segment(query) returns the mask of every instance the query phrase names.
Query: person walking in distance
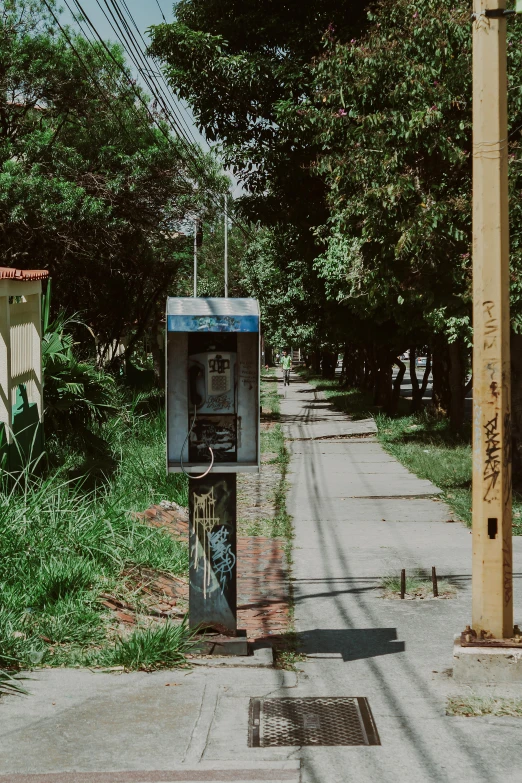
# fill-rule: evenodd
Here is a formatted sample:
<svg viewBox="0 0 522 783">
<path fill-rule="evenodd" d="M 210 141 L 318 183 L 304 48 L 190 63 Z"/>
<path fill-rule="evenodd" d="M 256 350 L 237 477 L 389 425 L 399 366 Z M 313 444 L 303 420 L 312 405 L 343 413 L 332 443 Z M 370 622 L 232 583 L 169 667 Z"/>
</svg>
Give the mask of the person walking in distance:
<svg viewBox="0 0 522 783">
<path fill-rule="evenodd" d="M 285 349 L 281 360 L 281 364 L 283 371 L 283 376 L 284 386 L 289 385 L 290 377 L 290 373 L 292 365 L 292 358 Z"/>
</svg>

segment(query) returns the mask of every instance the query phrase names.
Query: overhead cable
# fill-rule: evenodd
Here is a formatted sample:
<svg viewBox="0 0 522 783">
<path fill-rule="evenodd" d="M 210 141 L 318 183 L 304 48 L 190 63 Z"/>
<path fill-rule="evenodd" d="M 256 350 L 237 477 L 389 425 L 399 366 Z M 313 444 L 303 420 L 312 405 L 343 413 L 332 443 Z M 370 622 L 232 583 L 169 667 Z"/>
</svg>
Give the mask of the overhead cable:
<svg viewBox="0 0 522 783">
<path fill-rule="evenodd" d="M 147 103 L 137 89 L 122 65 L 117 61 L 78 0 L 73 0 L 80 13 L 94 33 L 109 57 L 127 80 L 132 90 L 147 112 L 152 122 L 157 126 L 168 142 L 172 144 L 172 140 L 169 134 L 151 113 Z M 177 135 L 186 151 L 187 155 L 199 176 L 205 178 L 207 173 L 200 168 L 200 162 L 194 155 L 191 142 L 180 132 L 178 123 L 174 121 L 166 106 L 163 106 L 165 119 Z M 129 44 L 124 43 L 114 27 L 107 18 L 122 47 L 129 55 L 140 72 L 142 71 L 129 50 Z M 235 217 L 230 216 L 231 221 L 245 236 L 252 238 L 251 232 L 239 221 Z M 158 101 L 158 94 L 148 79 L 145 80 Z M 221 202 L 217 203 L 217 197 L 211 192 L 211 197 L 221 210 Z M 113 14 L 109 11 L 118 29 L 120 28 Z M 97 4 L 101 7 L 99 0 L 96 0 Z"/>
</svg>

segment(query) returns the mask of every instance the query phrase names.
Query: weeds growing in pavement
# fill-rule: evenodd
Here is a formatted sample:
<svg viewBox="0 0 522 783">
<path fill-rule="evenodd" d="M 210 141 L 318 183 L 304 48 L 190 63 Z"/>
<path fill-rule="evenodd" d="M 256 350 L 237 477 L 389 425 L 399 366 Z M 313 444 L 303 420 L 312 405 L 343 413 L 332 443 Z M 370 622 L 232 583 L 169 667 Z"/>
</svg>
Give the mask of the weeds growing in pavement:
<svg viewBox="0 0 522 783">
<path fill-rule="evenodd" d="M 486 715 L 513 717 L 522 717 L 522 699 L 481 696 L 473 694 L 451 696 L 447 698 L 446 715 L 468 717 L 478 717 Z"/>
<path fill-rule="evenodd" d="M 412 576 L 406 576 L 405 592 L 407 597 L 417 599 L 424 599 L 433 597 L 433 585 L 431 580 L 421 574 L 416 574 Z M 390 575 L 385 577 L 381 580 L 382 598 L 400 598 L 401 588 L 401 583 L 400 576 Z M 448 580 L 438 580 L 438 590 L 439 598 L 452 598 L 456 596 L 457 590 Z"/>
<path fill-rule="evenodd" d="M 298 664 L 306 661 L 306 655 L 300 651 L 300 647 L 299 636 L 293 628 L 281 636 L 275 649 L 275 662 L 276 668 L 298 672 Z"/>
<path fill-rule="evenodd" d="M 279 480 L 274 490 L 273 500 L 275 507 L 275 517 L 270 521 L 271 536 L 284 538 L 286 542 L 286 554 L 289 563 L 291 559 L 291 545 L 293 534 L 291 518 L 286 509 L 286 501 L 287 485 L 286 476 L 289 460 L 289 454 L 286 447 L 283 429 L 278 420 L 280 415 L 280 403 L 277 379 L 273 370 L 263 373 L 261 389 L 264 406 L 265 416 L 271 418 L 273 422 L 269 428 L 261 431 L 261 452 L 266 453 L 272 453 L 276 456 L 270 462 L 278 465 L 280 472 Z"/>
<path fill-rule="evenodd" d="M 262 420 L 265 419 L 272 421 L 279 419 L 280 413 L 279 384 L 275 373 L 273 369 L 266 371 L 262 371 L 261 378 L 261 382 L 260 399 L 262 412 L 261 414 Z"/>
<path fill-rule="evenodd" d="M 27 695 L 29 692 L 21 685 L 21 680 L 26 680 L 27 678 L 16 675 L 14 676 L 10 673 L 0 669 L 0 696 L 3 694 L 23 694 Z"/>
</svg>

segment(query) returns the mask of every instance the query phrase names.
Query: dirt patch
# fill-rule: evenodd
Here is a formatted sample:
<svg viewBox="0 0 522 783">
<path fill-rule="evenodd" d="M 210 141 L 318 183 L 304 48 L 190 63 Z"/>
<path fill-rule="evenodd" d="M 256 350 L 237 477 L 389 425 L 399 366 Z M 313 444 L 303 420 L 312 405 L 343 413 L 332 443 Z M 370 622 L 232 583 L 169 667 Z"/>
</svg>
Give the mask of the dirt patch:
<svg viewBox="0 0 522 783">
<path fill-rule="evenodd" d="M 258 536 L 238 536 L 237 544 L 238 554 L 237 584 L 238 596 L 237 616 L 239 628 L 246 629 L 248 641 L 267 641 L 276 646 L 290 628 L 290 599 L 288 570 L 283 539 Z M 124 571 L 124 591 L 117 595 L 105 594 L 100 595 L 101 602 L 113 615 L 112 629 L 122 635 L 128 634 L 137 624 L 145 627 L 168 620 L 180 622 L 187 612 L 189 592 L 188 578 L 178 577 L 144 568 L 135 568 Z M 163 528 L 170 535 L 188 542 L 188 517 L 186 509 L 164 503 L 153 507 L 137 516 L 149 525 Z"/>
</svg>

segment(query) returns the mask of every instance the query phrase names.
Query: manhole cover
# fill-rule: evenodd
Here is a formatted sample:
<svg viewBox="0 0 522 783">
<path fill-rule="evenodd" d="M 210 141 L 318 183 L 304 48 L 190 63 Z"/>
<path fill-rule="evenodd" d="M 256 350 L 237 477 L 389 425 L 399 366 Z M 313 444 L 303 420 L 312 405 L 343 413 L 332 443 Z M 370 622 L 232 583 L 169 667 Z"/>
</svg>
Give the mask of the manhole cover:
<svg viewBox="0 0 522 783">
<path fill-rule="evenodd" d="M 363 697 L 327 697 L 323 698 L 284 698 L 250 699 L 249 747 L 292 746 L 380 745 L 380 740 L 367 699 Z"/>
</svg>

